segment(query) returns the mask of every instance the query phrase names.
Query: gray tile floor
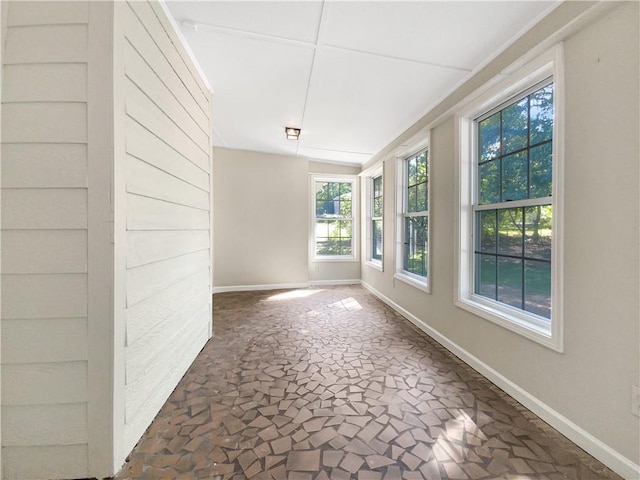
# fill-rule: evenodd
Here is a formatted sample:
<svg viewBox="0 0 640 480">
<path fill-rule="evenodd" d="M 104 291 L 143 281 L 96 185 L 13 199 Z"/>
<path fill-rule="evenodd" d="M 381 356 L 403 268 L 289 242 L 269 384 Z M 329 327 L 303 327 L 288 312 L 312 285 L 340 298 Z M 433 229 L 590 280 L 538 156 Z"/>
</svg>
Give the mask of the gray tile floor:
<svg viewBox="0 0 640 480">
<path fill-rule="evenodd" d="M 621 479 L 611 472 L 360 287 L 348 286 L 288 291 L 248 292 L 220 294 L 214 297 L 215 337 L 207 344 L 140 441 L 117 478 L 172 479 L 205 479 L 344 480 L 533 479 L 574 480 Z"/>
</svg>

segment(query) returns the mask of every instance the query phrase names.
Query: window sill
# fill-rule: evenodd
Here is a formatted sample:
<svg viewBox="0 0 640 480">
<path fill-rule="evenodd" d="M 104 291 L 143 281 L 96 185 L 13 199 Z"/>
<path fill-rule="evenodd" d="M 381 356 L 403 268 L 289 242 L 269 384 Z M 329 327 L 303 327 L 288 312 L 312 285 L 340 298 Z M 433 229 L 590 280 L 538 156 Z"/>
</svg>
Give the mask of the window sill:
<svg viewBox="0 0 640 480">
<path fill-rule="evenodd" d="M 324 263 L 329 262 L 358 262 L 358 258 L 354 256 L 325 256 L 321 257 L 313 257 L 312 262 Z"/>
<path fill-rule="evenodd" d="M 381 272 L 383 271 L 382 261 L 372 259 L 365 262 L 365 265 Z"/>
<path fill-rule="evenodd" d="M 421 279 L 421 277 L 413 276 L 403 272 L 401 273 L 397 273 L 394 275 L 394 279 L 397 279 L 426 293 L 430 293 L 430 287 L 426 279 Z"/>
<path fill-rule="evenodd" d="M 530 315 L 519 310 L 475 295 L 468 298 L 460 298 L 455 301 L 456 306 L 484 319 L 503 327 L 528 339 L 538 343 L 557 352 L 562 353 L 563 349 L 561 340 L 558 336 L 554 337 L 551 329 L 551 325 L 543 325 L 547 321 L 541 317 Z"/>
</svg>

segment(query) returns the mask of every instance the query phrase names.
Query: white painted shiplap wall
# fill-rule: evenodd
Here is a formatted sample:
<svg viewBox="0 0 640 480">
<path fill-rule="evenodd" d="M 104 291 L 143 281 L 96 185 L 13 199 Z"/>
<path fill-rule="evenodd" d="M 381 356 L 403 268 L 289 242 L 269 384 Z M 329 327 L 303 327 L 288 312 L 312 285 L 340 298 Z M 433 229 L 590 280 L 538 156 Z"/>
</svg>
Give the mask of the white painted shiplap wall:
<svg viewBox="0 0 640 480">
<path fill-rule="evenodd" d="M 4 10 L 6 17 L 5 43 L 2 58 L 2 318 L 2 466 L 4 479 L 83 477 L 88 476 L 88 251 L 88 180 L 87 91 L 89 3 L 10 2 Z"/>
<path fill-rule="evenodd" d="M 211 334 L 210 94 L 161 5 L 155 2 L 3 2 L 2 101 L 1 231 L 2 251 L 2 479 L 21 479 L 107 477 L 115 473 Z"/>
<path fill-rule="evenodd" d="M 116 77 L 116 112 L 124 111 L 122 118 L 116 117 L 116 134 L 124 137 L 120 148 L 116 137 L 116 310 L 120 305 L 124 318 L 124 400 L 123 456 L 133 447 L 159 410 L 211 334 L 210 165 L 210 93 L 181 43 L 159 3 L 134 1 L 117 5 L 115 20 L 122 23 L 116 34 L 124 36 L 116 44 Z"/>
</svg>

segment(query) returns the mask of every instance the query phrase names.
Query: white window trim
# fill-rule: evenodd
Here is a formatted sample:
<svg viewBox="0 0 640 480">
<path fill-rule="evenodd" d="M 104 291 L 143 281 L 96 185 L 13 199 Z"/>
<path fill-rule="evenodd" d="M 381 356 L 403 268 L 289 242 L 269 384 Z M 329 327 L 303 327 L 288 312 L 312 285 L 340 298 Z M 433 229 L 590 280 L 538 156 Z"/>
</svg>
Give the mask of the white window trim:
<svg viewBox="0 0 640 480">
<path fill-rule="evenodd" d="M 454 298 L 457 306 L 558 352 L 563 352 L 563 212 L 564 150 L 564 99 L 563 44 L 558 44 L 551 49 L 524 66 L 516 70 L 494 87 L 464 103 L 456 117 L 456 154 L 458 158 L 456 175 L 458 179 L 456 197 L 458 203 L 456 210 L 458 217 L 456 224 L 456 259 L 457 263 Z M 552 284 L 551 288 L 552 302 L 551 321 L 508 305 L 474 294 L 474 263 L 473 206 L 476 164 L 474 119 L 496 106 L 550 76 L 553 76 L 554 90 L 553 171 L 551 204 L 553 209 L 552 224 Z M 510 202 L 510 206 L 517 206 L 515 202 Z"/>
<path fill-rule="evenodd" d="M 395 201 L 396 223 L 395 227 L 396 231 L 394 258 L 395 262 L 395 269 L 394 278 L 399 280 L 417 289 L 430 294 L 432 279 L 431 272 L 432 244 L 431 239 L 432 223 L 430 214 L 432 206 L 432 178 L 431 174 L 432 154 L 430 147 L 430 129 L 420 135 L 420 140 L 413 142 L 404 150 L 396 152 L 396 192 Z M 427 260 L 427 274 L 425 278 L 404 270 L 403 253 L 403 237 L 404 213 L 406 202 L 405 190 L 407 181 L 405 164 L 406 160 L 424 149 L 429 149 L 427 157 L 428 187 L 427 186 L 428 203 Z"/>
<path fill-rule="evenodd" d="M 366 196 L 364 200 L 366 206 L 364 219 L 366 244 L 365 251 L 365 265 L 380 271 L 384 271 L 383 261 L 373 258 L 373 230 L 372 226 L 373 214 L 373 179 L 382 176 L 383 192 L 383 203 L 384 201 L 384 186 L 385 182 L 383 174 L 383 167 L 382 163 L 373 168 L 365 172 L 366 186 Z M 383 228 L 383 249 L 384 247 L 384 205 L 382 218 Z"/>
<path fill-rule="evenodd" d="M 311 215 L 310 234 L 310 257 L 313 262 L 355 262 L 359 261 L 359 255 L 358 214 L 359 184 L 357 175 L 317 174 L 312 174 L 310 177 Z M 352 255 L 338 255 L 334 256 L 326 255 L 316 255 L 316 240 L 315 236 L 316 214 L 316 203 L 315 186 L 316 182 L 348 182 L 352 184 L 352 208 L 352 214 L 351 218 L 352 226 Z"/>
</svg>

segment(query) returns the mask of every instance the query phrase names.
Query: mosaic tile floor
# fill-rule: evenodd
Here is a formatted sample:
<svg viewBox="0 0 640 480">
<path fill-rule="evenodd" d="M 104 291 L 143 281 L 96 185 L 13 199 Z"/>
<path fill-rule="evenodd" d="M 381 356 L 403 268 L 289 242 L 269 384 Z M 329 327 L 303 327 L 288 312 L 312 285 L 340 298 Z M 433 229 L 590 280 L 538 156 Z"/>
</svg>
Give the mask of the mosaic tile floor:
<svg viewBox="0 0 640 480">
<path fill-rule="evenodd" d="M 214 298 L 215 338 L 207 344 L 132 453 L 117 479 L 201 479 L 348 480 L 529 479 L 576 480 L 621 479 L 423 334 L 359 286 L 301 290 L 218 294 Z"/>
</svg>

